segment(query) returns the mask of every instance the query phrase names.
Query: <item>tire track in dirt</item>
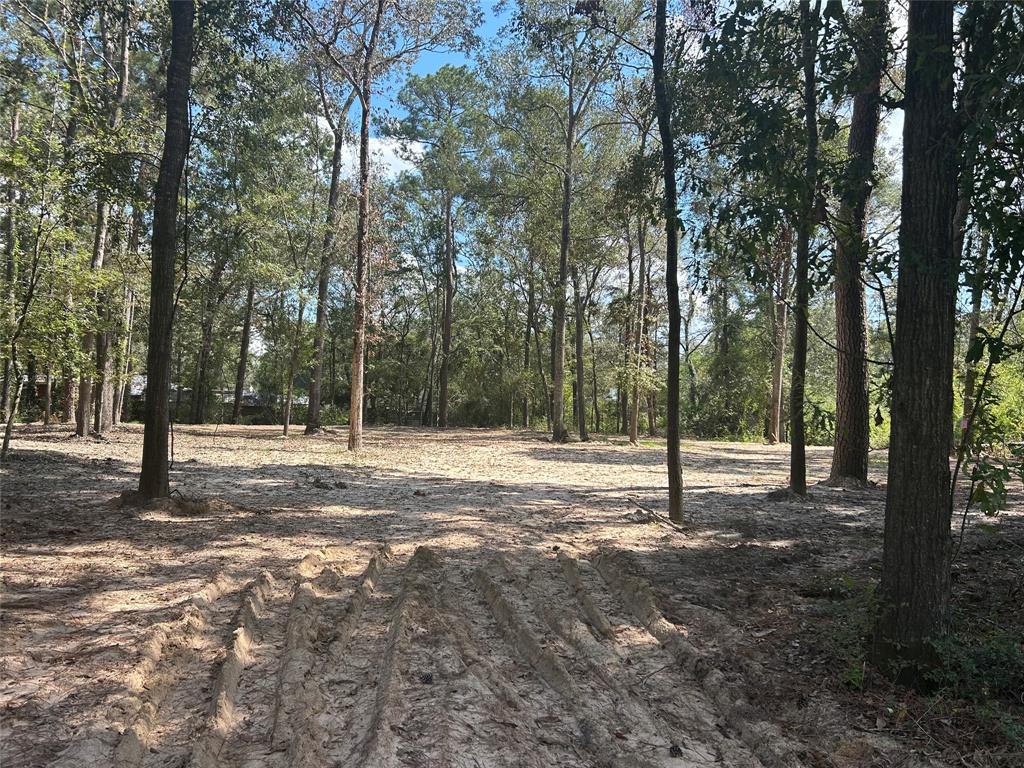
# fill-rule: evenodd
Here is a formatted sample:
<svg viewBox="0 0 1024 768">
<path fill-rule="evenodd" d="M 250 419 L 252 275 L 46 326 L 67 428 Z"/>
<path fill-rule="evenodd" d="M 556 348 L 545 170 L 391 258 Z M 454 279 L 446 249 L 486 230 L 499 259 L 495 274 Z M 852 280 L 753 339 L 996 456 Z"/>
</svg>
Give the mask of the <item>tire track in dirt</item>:
<svg viewBox="0 0 1024 768">
<path fill-rule="evenodd" d="M 220 758 L 221 752 L 236 723 L 237 696 L 242 672 L 252 661 L 252 649 L 258 635 L 260 617 L 273 590 L 274 580 L 268 572 L 263 572 L 246 590 L 236 618 L 231 647 L 220 666 L 213 690 L 211 707 L 204 733 L 196 741 L 189 763 L 190 768 L 218 768 L 221 764 Z"/>
<path fill-rule="evenodd" d="M 119 768 L 135 768 L 142 766 L 154 730 L 158 724 L 159 711 L 174 684 L 181 678 L 181 667 L 186 664 L 196 637 L 207 630 L 211 622 L 211 613 L 218 600 L 230 589 L 233 583 L 221 572 L 200 590 L 189 597 L 185 607 L 176 619 L 154 625 L 148 630 L 148 637 L 141 643 L 141 658 L 127 676 L 127 700 L 121 703 L 128 725 L 111 746 L 108 736 L 110 732 L 101 723 L 90 727 L 63 750 L 51 764 L 55 768 L 76 768 L 96 765 L 101 757 Z"/>
<path fill-rule="evenodd" d="M 705 693 L 715 704 L 730 727 L 758 757 L 764 765 L 774 768 L 798 768 L 801 764 L 796 747 L 783 737 L 778 727 L 760 718 L 756 711 L 739 690 L 712 661 L 709 656 L 687 640 L 676 626 L 667 620 L 658 607 L 649 584 L 641 578 L 630 574 L 630 565 L 627 558 L 620 553 L 603 550 L 598 553 L 593 564 L 608 586 L 629 609 L 635 619 L 673 655 L 681 667 L 696 679 Z"/>
<path fill-rule="evenodd" d="M 360 768 L 600 766 L 610 768 L 705 768 L 713 765 L 746 768 L 798 766 L 794 750 L 774 727 L 759 719 L 722 672 L 661 613 L 649 584 L 631 573 L 630 561 L 622 553 L 601 551 L 592 563 L 559 551 L 556 558 L 529 550 L 493 555 L 481 564 L 478 553 L 421 546 L 400 557 L 384 546 L 371 551 L 360 573 L 351 573 L 328 551 L 310 552 L 279 582 L 267 571 L 252 580 L 226 609 L 214 604 L 231 586 L 220 577 L 194 596 L 177 620 L 152 627 L 132 675 L 128 725 L 116 743 L 100 748 L 90 741 L 82 759 L 55 763 L 62 768 L 108 764 L 123 768 L 321 768 L 340 765 Z"/>
</svg>

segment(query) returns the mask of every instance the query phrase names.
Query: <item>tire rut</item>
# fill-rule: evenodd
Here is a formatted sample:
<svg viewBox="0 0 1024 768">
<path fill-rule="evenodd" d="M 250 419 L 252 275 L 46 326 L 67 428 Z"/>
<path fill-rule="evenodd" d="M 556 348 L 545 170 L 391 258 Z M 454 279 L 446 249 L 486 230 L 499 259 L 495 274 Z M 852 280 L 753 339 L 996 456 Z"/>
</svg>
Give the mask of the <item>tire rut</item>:
<svg viewBox="0 0 1024 768">
<path fill-rule="evenodd" d="M 260 573 L 229 601 L 217 601 L 232 588 L 222 576 L 192 597 L 178 619 L 152 627 L 131 675 L 119 718 L 128 725 L 116 739 L 85 737 L 53 764 L 62 768 L 108 764 L 121 768 L 324 768 L 335 765 L 356 768 L 520 768 L 604 766 L 611 768 L 706 768 L 713 765 L 758 768 L 799 765 L 794 748 L 774 726 L 758 718 L 730 680 L 661 613 L 649 584 L 631 573 L 630 560 L 617 552 L 600 551 L 592 563 L 566 554 L 494 554 L 481 563 L 479 552 L 448 554 L 423 545 L 401 558 L 384 545 L 371 551 L 361 572 L 351 573 L 327 549 L 309 553 L 278 582 L 270 572 Z"/>
</svg>

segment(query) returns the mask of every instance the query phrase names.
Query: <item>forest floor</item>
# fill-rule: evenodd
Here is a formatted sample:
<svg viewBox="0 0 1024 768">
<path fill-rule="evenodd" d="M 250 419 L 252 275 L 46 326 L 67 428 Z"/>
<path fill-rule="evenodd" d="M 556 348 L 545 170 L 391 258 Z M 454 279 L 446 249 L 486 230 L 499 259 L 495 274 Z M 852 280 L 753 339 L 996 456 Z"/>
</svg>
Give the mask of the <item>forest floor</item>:
<svg viewBox="0 0 1024 768">
<path fill-rule="evenodd" d="M 538 434 L 482 430 L 370 429 L 359 456 L 347 453 L 345 433 L 283 439 L 273 427 L 176 427 L 172 483 L 180 498 L 140 509 L 120 505 L 117 496 L 135 485 L 143 432 L 133 425 L 102 439 L 73 439 L 66 427 L 18 429 L 12 458 L 2 471 L 3 564 L 0 669 L 0 763 L 4 766 L 462 766 L 732 766 L 741 767 L 1024 766 L 1020 743 L 1013 738 L 1024 704 L 969 702 L 946 691 L 925 698 L 891 686 L 864 667 L 861 650 L 879 559 L 885 489 L 845 490 L 813 487 L 809 501 L 769 500 L 768 492 L 786 481 L 788 447 L 700 442 L 684 443 L 686 524 L 674 529 L 641 510 L 665 508 L 664 441 L 630 447 L 620 437 L 555 447 Z M 1010 510 L 996 519 L 969 521 L 954 575 L 957 615 L 969 625 L 1024 633 L 1024 503 L 1017 487 Z M 827 475 L 829 449 L 809 450 L 811 480 Z M 884 454 L 873 454 L 872 477 L 884 482 Z"/>
</svg>

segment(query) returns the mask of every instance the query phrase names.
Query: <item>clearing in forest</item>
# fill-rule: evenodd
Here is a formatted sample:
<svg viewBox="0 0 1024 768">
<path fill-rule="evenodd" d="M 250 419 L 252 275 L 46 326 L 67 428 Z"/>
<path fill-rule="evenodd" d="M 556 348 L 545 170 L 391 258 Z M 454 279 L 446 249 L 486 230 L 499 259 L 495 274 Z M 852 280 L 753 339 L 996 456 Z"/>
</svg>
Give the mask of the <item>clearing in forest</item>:
<svg viewBox="0 0 1024 768">
<path fill-rule="evenodd" d="M 664 504 L 664 443 L 634 448 L 614 440 L 556 446 L 531 433 L 373 429 L 358 457 L 347 453 L 343 436 L 281 438 L 271 427 L 176 427 L 172 483 L 183 497 L 142 509 L 123 509 L 113 500 L 136 479 L 142 431 L 131 426 L 102 441 L 71 440 L 62 428 L 19 429 L 18 450 L 3 471 L 3 766 L 627 766 L 942 765 L 950 756 L 934 745 L 935 733 L 846 695 L 834 640 L 844 622 L 858 615 L 858 590 L 877 561 L 884 494 L 879 490 L 816 489 L 809 502 L 767 501 L 767 492 L 785 481 L 787 447 L 685 443 L 687 524 L 680 530 L 657 522 L 643 510 Z M 971 529 L 972 560 L 1004 557 L 1024 539 L 1019 498 L 994 549 Z M 827 475 L 829 450 L 810 449 L 811 477 Z"/>
</svg>

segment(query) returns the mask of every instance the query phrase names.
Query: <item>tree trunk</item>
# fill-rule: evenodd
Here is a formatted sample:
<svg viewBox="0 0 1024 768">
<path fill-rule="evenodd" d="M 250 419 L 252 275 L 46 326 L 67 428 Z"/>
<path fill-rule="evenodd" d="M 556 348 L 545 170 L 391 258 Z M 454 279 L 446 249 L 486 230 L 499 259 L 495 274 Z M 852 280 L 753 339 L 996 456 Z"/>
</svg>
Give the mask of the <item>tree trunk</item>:
<svg viewBox="0 0 1024 768">
<path fill-rule="evenodd" d="M 239 360 L 237 365 L 231 423 L 236 425 L 240 419 L 249 352 L 253 309 L 255 293 L 255 286 L 254 281 L 250 280 L 247 291 L 245 312 L 244 313 L 240 344 Z"/>
<path fill-rule="evenodd" d="M 953 246 L 953 221 L 956 204 L 957 132 L 953 107 L 954 59 L 953 2 L 915 0 L 910 3 L 907 58 L 916 65 L 908 67 L 905 92 L 904 146 L 891 431 L 879 613 L 871 650 L 872 660 L 905 683 L 922 684 L 924 672 L 938 660 L 931 641 L 946 632 L 950 586 L 951 524 L 950 468 L 953 360 L 958 262 Z"/>
<path fill-rule="evenodd" d="M 356 93 L 353 89 L 342 107 L 339 124 L 335 127 L 331 166 L 331 176 L 326 217 L 326 227 L 323 240 L 319 273 L 314 338 L 313 362 L 310 381 L 309 400 L 305 430 L 305 434 L 313 434 L 321 429 L 321 414 L 324 343 L 326 332 L 330 274 L 334 256 L 334 245 L 337 227 L 340 192 L 340 179 L 344 145 L 344 125 Z"/>
<path fill-rule="evenodd" d="M 367 230 L 369 222 L 370 184 L 369 154 L 371 105 L 370 79 L 367 73 L 363 80 L 360 97 L 361 107 L 359 171 L 359 202 L 356 238 L 356 268 L 353 342 L 348 447 L 350 451 L 358 451 L 362 444 L 363 418 L 363 400 L 368 281 L 369 281 Z"/>
<path fill-rule="evenodd" d="M 570 241 L 571 232 L 570 221 L 572 198 L 573 151 L 575 144 L 575 127 L 573 117 L 573 93 L 570 85 L 569 100 L 569 116 L 566 133 L 566 140 L 562 187 L 560 247 L 559 256 L 559 272 L 553 308 L 552 403 L 552 441 L 564 442 L 568 436 L 564 415 L 565 361 L 565 333 Z"/>
<path fill-rule="evenodd" d="M 664 213 L 666 225 L 666 277 L 669 319 L 666 426 L 669 497 L 669 518 L 677 523 L 682 521 L 682 478 L 679 439 L 680 349 L 681 319 L 678 280 L 678 247 L 680 223 L 677 210 L 676 161 L 673 130 L 671 122 L 671 102 L 665 68 L 667 22 L 666 17 L 666 0 L 656 0 L 655 39 L 653 62 L 653 74 L 656 110 L 661 141 L 664 190 Z"/>
<path fill-rule="evenodd" d="M 839 209 L 834 267 L 835 282 L 836 337 L 838 346 L 835 439 L 829 482 L 838 485 L 851 480 L 857 484 L 865 484 L 867 480 L 870 432 L 869 372 L 867 358 L 867 321 L 862 266 L 867 254 L 866 213 L 871 190 L 880 113 L 880 85 L 888 49 L 887 33 L 889 18 L 887 0 L 866 0 L 858 23 L 859 31 L 856 42 L 858 90 L 854 97 L 847 152 L 847 171 Z"/>
<path fill-rule="evenodd" d="M 575 353 L 575 374 L 576 382 L 574 399 L 576 410 L 576 418 L 580 440 L 584 442 L 589 441 L 586 412 L 584 340 L 584 303 L 580 288 L 578 269 L 574 266 L 572 270 L 572 277 L 574 296 L 574 331 Z"/>
<path fill-rule="evenodd" d="M 168 468 L 169 394 L 175 276 L 176 229 L 179 189 L 189 145 L 189 97 L 193 48 L 194 2 L 178 0 L 169 3 L 172 26 L 166 97 L 167 112 L 164 144 L 156 190 L 151 251 L 152 260 L 144 440 L 139 492 L 144 499 L 166 497 L 169 493 Z"/>
<path fill-rule="evenodd" d="M 13 430 L 13 425 L 18 411 L 23 385 L 21 373 L 20 369 L 17 363 L 16 352 L 12 351 L 12 373 L 14 380 L 13 396 L 11 398 L 9 411 L 4 422 L 4 430 L 2 442 L 2 446 L 0 446 L 0 462 L 5 461 L 9 451 Z"/>
<path fill-rule="evenodd" d="M 548 429 L 551 429 L 553 424 L 552 405 L 552 398 L 550 395 L 547 380 L 544 371 L 543 360 L 538 322 L 535 314 L 533 334 L 536 354 L 536 365 L 541 383 L 543 392 L 545 393 L 545 411 Z"/>
<path fill-rule="evenodd" d="M 628 434 L 629 415 L 628 410 L 629 371 L 631 366 L 631 351 L 635 341 L 632 335 L 636 330 L 633 324 L 634 310 L 634 267 L 632 235 L 629 230 L 629 221 L 627 216 L 626 220 L 627 272 L 627 285 L 625 299 L 626 306 L 629 310 L 629 315 L 620 334 L 620 338 L 622 345 L 623 365 L 617 380 L 616 397 L 616 433 Z"/>
<path fill-rule="evenodd" d="M 454 278 L 455 265 L 454 258 L 453 203 L 450 194 L 445 194 L 443 266 L 444 270 L 441 356 L 440 362 L 439 381 L 438 427 L 444 429 L 448 427 L 449 393 L 449 376 L 455 283 Z"/>
<path fill-rule="evenodd" d="M 788 313 L 787 300 L 792 262 L 792 247 L 789 227 L 784 227 L 778 257 L 781 274 L 776 284 L 777 293 L 773 298 L 773 340 L 772 385 L 768 433 L 768 444 L 776 444 L 781 439 L 782 401 L 784 379 L 783 375 Z"/>
<path fill-rule="evenodd" d="M 45 376 L 45 387 L 42 419 L 44 427 L 50 425 L 52 406 L 52 392 L 53 378 L 48 365 Z"/>
<path fill-rule="evenodd" d="M 596 348 L 594 340 L 592 325 L 588 321 L 587 328 L 590 344 L 591 355 L 592 393 L 592 399 L 594 418 L 594 432 L 601 433 L 601 425 L 600 408 L 598 392 L 597 361 Z"/>
<path fill-rule="evenodd" d="M 16 215 L 19 193 L 13 175 L 8 177 L 6 188 L 6 207 L 4 221 L 5 259 L 5 280 L 7 291 L 5 298 L 4 323 L 10 328 L 14 326 L 16 321 L 16 240 L 17 234 Z M 12 387 L 14 376 L 15 362 L 12 355 L 5 354 L 2 387 L 0 395 L 0 412 L 5 423 L 12 408 Z M 13 107 L 9 138 L 12 146 L 17 143 L 20 133 L 20 105 L 16 102 Z"/>
<path fill-rule="evenodd" d="M 802 496 L 806 494 L 805 386 L 808 338 L 809 272 L 810 245 L 816 201 L 818 150 L 816 72 L 817 27 L 821 0 L 816 0 L 813 11 L 808 0 L 800 0 L 803 76 L 803 104 L 806 134 L 806 148 L 803 197 L 797 230 L 796 263 L 796 292 L 794 308 L 795 323 L 792 366 L 791 370 L 790 419 L 791 424 L 790 491 Z"/>
<path fill-rule="evenodd" d="M 194 424 L 203 424 L 206 419 L 206 408 L 209 397 L 209 361 L 212 349 L 213 339 L 214 314 L 211 308 L 204 306 L 200 345 L 197 358 L 195 380 L 191 405 L 190 421 Z M 208 297 L 204 304 L 210 302 Z"/>
</svg>

